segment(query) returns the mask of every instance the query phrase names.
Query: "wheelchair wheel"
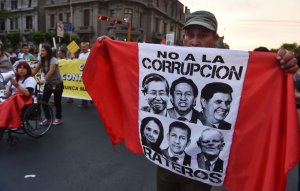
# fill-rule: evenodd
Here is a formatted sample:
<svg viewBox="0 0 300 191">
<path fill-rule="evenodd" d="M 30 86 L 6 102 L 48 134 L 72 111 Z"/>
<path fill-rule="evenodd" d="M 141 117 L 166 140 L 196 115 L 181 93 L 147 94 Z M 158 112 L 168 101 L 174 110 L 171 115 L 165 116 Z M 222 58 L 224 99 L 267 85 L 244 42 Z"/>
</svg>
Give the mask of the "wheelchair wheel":
<svg viewBox="0 0 300 191">
<path fill-rule="evenodd" d="M 23 116 L 23 128 L 26 134 L 30 135 L 29 136 L 37 138 L 43 135 L 48 132 L 52 125 L 53 120 L 54 116 L 53 115 L 53 111 L 50 105 L 46 103 L 37 103 L 30 105 L 26 110 Z M 50 116 L 49 121 L 50 119 L 50 124 L 41 124 L 44 119 L 46 119 L 46 113 Z"/>
</svg>

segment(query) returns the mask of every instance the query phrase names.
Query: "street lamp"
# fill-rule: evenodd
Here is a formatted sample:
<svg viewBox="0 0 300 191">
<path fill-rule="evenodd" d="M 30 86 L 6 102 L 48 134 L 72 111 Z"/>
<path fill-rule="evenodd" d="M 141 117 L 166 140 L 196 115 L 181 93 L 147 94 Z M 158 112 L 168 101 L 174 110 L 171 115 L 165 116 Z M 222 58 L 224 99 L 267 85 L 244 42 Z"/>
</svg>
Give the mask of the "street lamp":
<svg viewBox="0 0 300 191">
<path fill-rule="evenodd" d="M 127 24 L 128 28 L 127 35 L 127 41 L 130 42 L 131 40 L 131 32 L 132 24 L 129 18 L 124 18 L 124 20 Z"/>
</svg>

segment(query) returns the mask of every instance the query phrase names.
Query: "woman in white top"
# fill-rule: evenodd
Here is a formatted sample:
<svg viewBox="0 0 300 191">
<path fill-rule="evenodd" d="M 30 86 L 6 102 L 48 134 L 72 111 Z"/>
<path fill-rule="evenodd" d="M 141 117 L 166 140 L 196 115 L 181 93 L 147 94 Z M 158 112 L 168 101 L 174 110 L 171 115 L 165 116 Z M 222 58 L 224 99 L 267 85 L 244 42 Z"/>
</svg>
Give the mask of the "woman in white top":
<svg viewBox="0 0 300 191">
<path fill-rule="evenodd" d="M 30 96 L 34 91 L 37 83 L 35 79 L 32 77 L 32 73 L 31 69 L 29 65 L 26 61 L 20 61 L 16 68 L 15 78 L 11 78 L 10 80 L 5 87 L 6 89 L 6 94 L 5 92 L 6 97 L 8 97 L 18 92 L 26 96 Z"/>
</svg>

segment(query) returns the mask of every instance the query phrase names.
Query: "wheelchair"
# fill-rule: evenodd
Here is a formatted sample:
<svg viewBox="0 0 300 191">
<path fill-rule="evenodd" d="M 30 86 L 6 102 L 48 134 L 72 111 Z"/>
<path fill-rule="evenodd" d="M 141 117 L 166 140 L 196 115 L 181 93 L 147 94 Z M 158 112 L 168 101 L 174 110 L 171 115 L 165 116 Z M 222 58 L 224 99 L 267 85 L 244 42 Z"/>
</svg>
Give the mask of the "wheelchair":
<svg viewBox="0 0 300 191">
<path fill-rule="evenodd" d="M 37 87 L 35 92 L 33 96 L 33 103 L 30 105 L 26 106 L 23 110 L 21 117 L 21 126 L 18 128 L 13 129 L 11 128 L 5 128 L 1 127 L 0 130 L 0 141 L 6 134 L 7 136 L 7 141 L 8 145 L 13 146 L 14 146 L 19 142 L 19 138 L 13 134 L 25 134 L 29 136 L 34 138 L 38 138 L 46 134 L 51 128 L 52 124 L 54 120 L 54 116 L 53 111 L 51 107 L 48 103 L 43 102 L 41 98 L 43 93 L 39 90 L 41 89 L 40 83 Z M 48 115 L 50 122 L 49 124 L 42 124 L 42 121 L 46 118 L 46 114 Z"/>
</svg>

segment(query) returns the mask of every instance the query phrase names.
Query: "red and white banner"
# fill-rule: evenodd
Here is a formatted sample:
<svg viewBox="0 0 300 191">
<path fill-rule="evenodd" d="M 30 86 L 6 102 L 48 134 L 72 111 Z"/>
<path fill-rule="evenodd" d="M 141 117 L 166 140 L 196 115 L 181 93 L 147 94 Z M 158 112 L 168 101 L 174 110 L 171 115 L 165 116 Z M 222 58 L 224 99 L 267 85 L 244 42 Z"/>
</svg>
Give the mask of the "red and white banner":
<svg viewBox="0 0 300 191">
<path fill-rule="evenodd" d="M 240 190 L 246 191 L 261 190 L 284 190 L 288 171 L 299 160 L 299 135 L 297 124 L 292 75 L 288 75 L 279 68 L 274 54 L 270 53 L 236 51 L 213 49 L 168 46 L 122 42 L 118 41 L 105 40 L 95 44 L 86 63 L 83 75 L 83 79 L 86 89 L 92 98 L 103 121 L 113 144 L 124 141 L 127 148 L 135 153 L 144 153 L 147 158 L 156 164 L 175 173 L 213 185 L 223 185 L 231 191 Z"/>
</svg>

